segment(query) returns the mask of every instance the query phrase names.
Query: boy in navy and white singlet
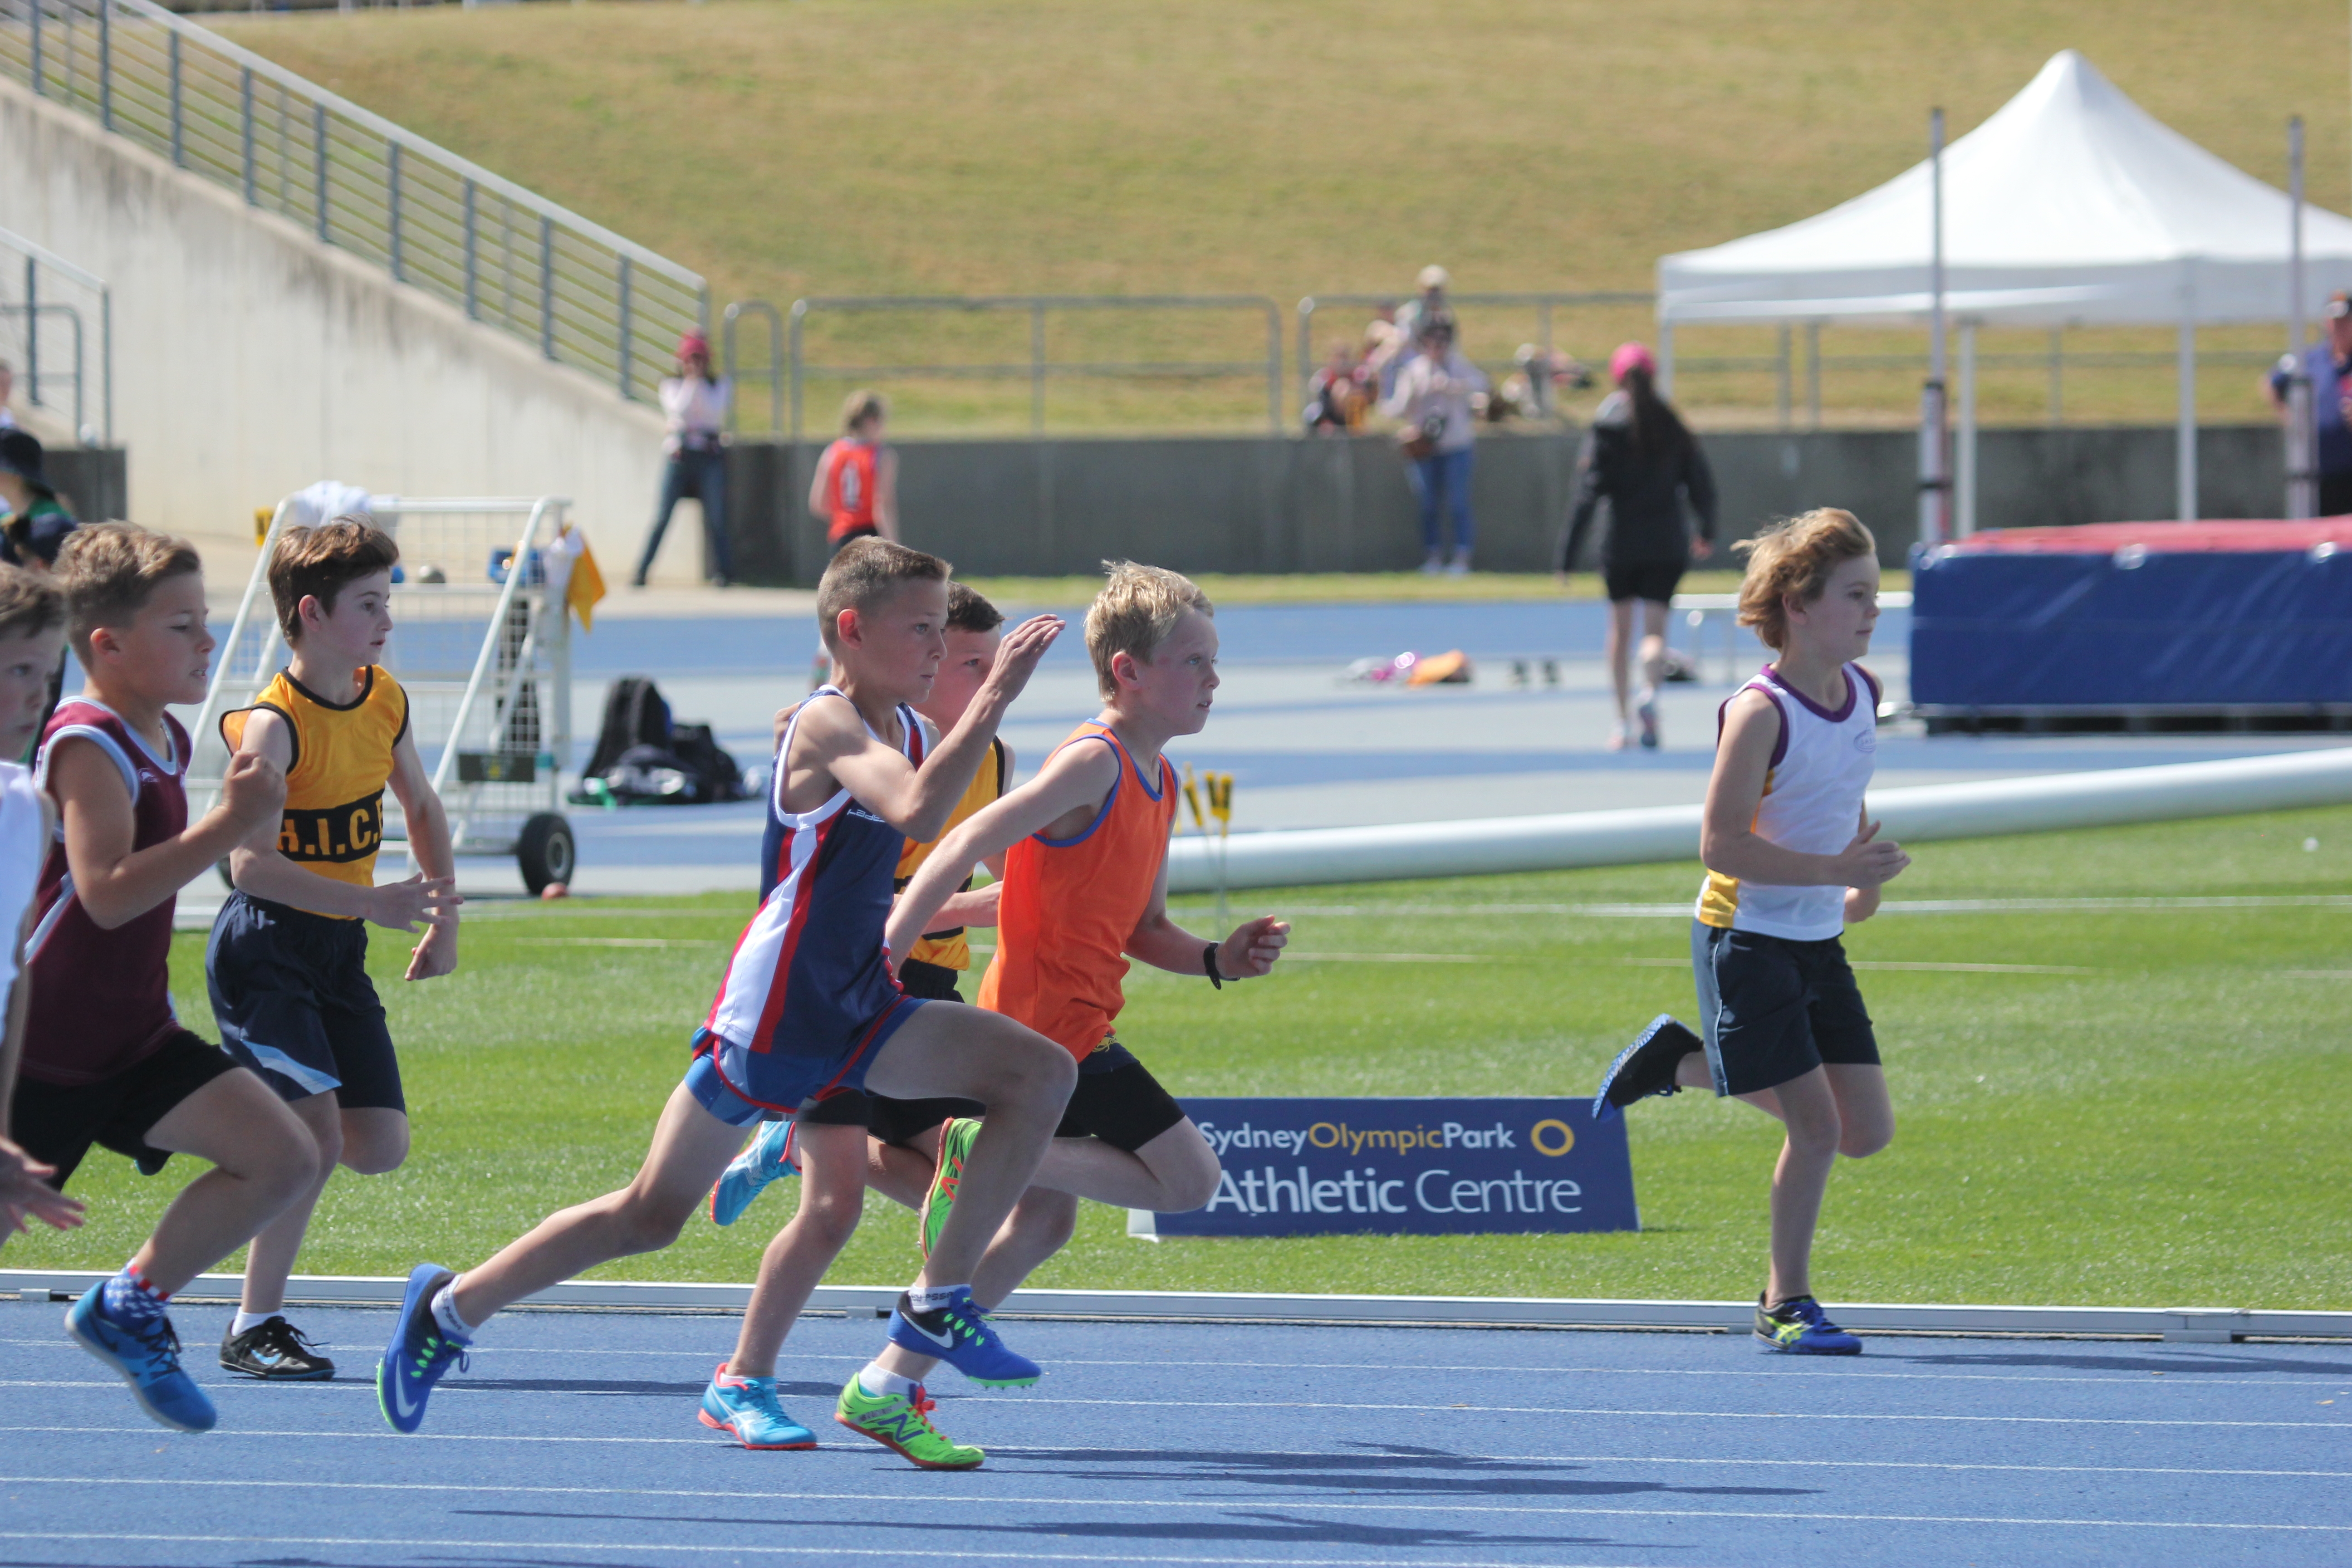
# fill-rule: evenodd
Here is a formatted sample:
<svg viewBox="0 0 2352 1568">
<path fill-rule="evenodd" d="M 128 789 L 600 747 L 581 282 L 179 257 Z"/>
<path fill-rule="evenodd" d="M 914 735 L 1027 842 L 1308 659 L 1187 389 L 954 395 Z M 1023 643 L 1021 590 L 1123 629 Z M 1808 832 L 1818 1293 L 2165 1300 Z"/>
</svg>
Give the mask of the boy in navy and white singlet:
<svg viewBox="0 0 2352 1568">
<path fill-rule="evenodd" d="M 74 648 L 85 672 L 85 690 L 61 704 L 47 727 L 36 774 L 60 811 L 60 830 L 42 872 L 27 971 L 32 984 L 22 1075 L 11 1112 L 14 1141 L 67 1181 L 94 1142 L 133 1159 L 151 1174 L 178 1152 L 210 1162 L 214 1168 L 187 1184 L 121 1273 L 90 1289 L 66 1315 L 69 1335 L 127 1381 L 145 1412 L 162 1424 L 194 1432 L 215 1425 L 212 1403 L 179 1367 L 177 1338 L 164 1310 L 167 1299 L 269 1224 L 315 1178 L 317 1152 L 309 1134 L 261 1080 L 179 1025 L 170 1004 L 167 966 L 175 893 L 280 813 L 284 773 L 266 758 L 236 758 L 226 773 L 220 804 L 190 826 L 184 789 L 189 739 L 166 707 L 204 701 L 212 647 L 198 556 L 184 541 L 112 523 L 76 531 L 58 562 Z"/>
<path fill-rule="evenodd" d="M 882 938 L 904 840 L 933 838 L 986 758 L 998 723 L 1061 626 L 1054 616 L 1034 617 L 1006 637 L 988 681 L 952 731 L 929 747 L 911 707 L 927 694 L 945 653 L 946 563 L 884 540 L 855 540 L 836 555 L 818 584 L 818 617 L 839 676 L 799 706 L 781 750 L 768 803 L 776 881 L 730 955 L 719 994 L 693 1042 L 693 1062 L 663 1111 L 646 1162 L 629 1187 L 562 1212 L 463 1277 L 428 1263 L 415 1269 L 377 1379 L 382 1410 L 397 1431 L 417 1430 L 430 1393 L 492 1312 L 600 1263 L 667 1245 L 700 1204 L 756 1122 L 844 1090 L 866 1089 L 898 1100 L 959 1095 L 984 1105 L 988 1127 L 966 1162 L 958 1207 L 890 1321 L 890 1342 L 920 1345 L 987 1386 L 1034 1384 L 1040 1369 L 1011 1351 L 972 1301 L 971 1274 L 1041 1160 L 1076 1075 L 1066 1053 L 1013 1021 L 957 1003 L 910 998 L 897 985 Z M 908 1430 L 925 1423 L 919 1388 L 898 1401 Z"/>
<path fill-rule="evenodd" d="M 1704 1085 L 1747 1100 L 1783 1122 L 1787 1138 L 1772 1178 L 1770 1266 L 1754 1331 L 1767 1349 L 1792 1353 L 1855 1354 L 1861 1342 L 1831 1322 L 1811 1291 L 1809 1259 L 1828 1177 L 1837 1157 L 1863 1158 L 1888 1145 L 1895 1122 L 1874 1031 L 1840 939 L 1844 927 L 1876 911 L 1882 886 L 1909 864 L 1900 847 L 1879 837 L 1864 803 L 1874 760 L 1879 683 L 1860 663 L 1876 622 L 1878 575 L 1874 538 L 1849 512 L 1821 508 L 1734 547 L 1751 551 L 1739 612 L 1778 658 L 1727 702 L 1703 820 L 1702 856 L 1707 869 L 1691 934 L 1702 1035 L 1662 1016 L 1612 1063 L 1595 1101 L 1595 1115 L 1607 1115 L 1642 1097 Z"/>
</svg>

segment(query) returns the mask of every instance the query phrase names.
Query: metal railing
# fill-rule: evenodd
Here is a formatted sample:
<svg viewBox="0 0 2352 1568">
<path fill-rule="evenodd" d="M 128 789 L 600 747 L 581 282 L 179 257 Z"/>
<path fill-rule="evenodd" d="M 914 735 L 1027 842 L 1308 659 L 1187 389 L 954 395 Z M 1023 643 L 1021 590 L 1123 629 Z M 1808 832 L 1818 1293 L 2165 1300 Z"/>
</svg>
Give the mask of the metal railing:
<svg viewBox="0 0 2352 1568">
<path fill-rule="evenodd" d="M 1654 295 L 1646 291 L 1571 291 L 1449 293 L 1446 297 L 1448 307 L 1535 309 L 1538 347 L 1548 355 L 1555 350 L 1555 310 L 1654 304 Z M 1321 366 L 1313 346 L 1313 321 L 1319 310 L 1339 306 L 1370 309 L 1405 304 L 1413 297 L 1410 294 L 1330 293 L 1303 297 L 1297 304 L 1297 353 L 1301 396 L 1311 401 L 1313 395 L 1312 379 Z"/>
<path fill-rule="evenodd" d="M 27 405 L 46 411 L 62 411 L 69 399 L 71 429 L 84 445 L 112 445 L 111 294 L 105 281 L 24 237 L 0 228 L 0 249 L 8 258 L 0 268 L 0 340 L 14 351 L 5 355 L 17 371 L 19 391 Z M 70 335 L 70 355 L 60 355 L 59 331 Z M 90 394 L 95 381 L 96 423 L 91 421 Z M 20 284 L 22 292 L 11 300 L 10 290 Z"/>
<path fill-rule="evenodd" d="M 786 349 L 788 434 L 795 444 L 803 437 L 804 386 L 810 377 L 854 383 L 898 379 L 1023 379 L 1030 383 L 1032 435 L 1045 432 L 1046 384 L 1057 377 L 1188 381 L 1264 375 L 1269 426 L 1277 435 L 1287 427 L 1283 392 L 1283 337 L 1280 309 L 1271 298 L 1253 295 L 1077 296 L 1034 295 L 992 297 L 860 297 L 801 299 L 789 309 Z M 811 365 L 805 358 L 804 328 L 808 316 L 818 312 L 866 313 L 887 312 L 1024 312 L 1029 317 L 1029 354 L 1025 362 Z M 1053 311 L 1248 311 L 1263 316 L 1266 349 L 1262 360 L 1054 361 L 1047 353 L 1046 323 Z M 772 309 L 761 301 L 746 301 L 730 308 L 730 327 L 737 312 Z"/>
<path fill-rule="evenodd" d="M 0 0 L 0 71 L 189 171 L 239 194 L 247 205 L 293 221 L 319 240 L 386 268 L 396 281 L 423 290 L 534 346 L 545 359 L 587 371 L 629 399 L 646 397 L 667 369 L 678 335 L 708 325 L 708 289 L 699 275 L 488 172 L 148 0 Z"/>
</svg>

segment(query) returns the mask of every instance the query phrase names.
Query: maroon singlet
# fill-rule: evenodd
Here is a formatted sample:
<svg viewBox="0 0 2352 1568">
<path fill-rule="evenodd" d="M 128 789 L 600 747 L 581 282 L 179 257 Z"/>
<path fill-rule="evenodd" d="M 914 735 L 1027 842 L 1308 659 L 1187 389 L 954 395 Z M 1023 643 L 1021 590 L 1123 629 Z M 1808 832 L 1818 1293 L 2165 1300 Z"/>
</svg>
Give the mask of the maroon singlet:
<svg viewBox="0 0 2352 1568">
<path fill-rule="evenodd" d="M 111 931 L 97 927 L 74 893 L 60 826 L 42 868 L 36 898 L 37 921 L 26 967 L 32 984 L 21 1071 L 26 1079 L 61 1087 L 87 1085 L 120 1074 L 155 1050 L 178 1029 L 168 992 L 168 964 L 175 896 Z M 134 852 L 163 843 L 184 831 L 187 813 L 184 779 L 189 751 L 187 732 L 169 713 L 164 718 L 171 755 L 160 759 L 111 710 L 86 698 L 63 701 L 45 730 L 36 766 L 37 782 L 47 790 L 54 746 L 67 736 L 90 740 L 116 763 L 134 800 Z"/>
</svg>

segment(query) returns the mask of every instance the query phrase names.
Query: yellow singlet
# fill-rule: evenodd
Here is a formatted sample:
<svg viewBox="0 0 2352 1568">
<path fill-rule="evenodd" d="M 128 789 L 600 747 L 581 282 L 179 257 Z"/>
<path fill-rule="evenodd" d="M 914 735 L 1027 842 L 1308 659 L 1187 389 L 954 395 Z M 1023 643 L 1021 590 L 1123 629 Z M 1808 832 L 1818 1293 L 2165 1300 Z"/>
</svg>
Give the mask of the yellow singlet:
<svg viewBox="0 0 2352 1568">
<path fill-rule="evenodd" d="M 393 769 L 394 749 L 408 729 L 408 699 L 397 681 L 380 666 L 360 671 L 361 693 L 350 705 L 329 704 L 281 670 L 251 709 L 231 711 L 221 718 L 221 733 L 233 753 L 241 743 L 248 714 L 261 709 L 276 713 L 288 724 L 293 746 L 278 848 L 285 856 L 312 873 L 360 887 L 373 886 L 373 867 L 383 837 L 382 795 Z"/>
<path fill-rule="evenodd" d="M 1003 795 L 1006 787 L 1006 750 L 1001 739 L 992 741 L 992 761 L 984 762 L 941 830 L 940 837 Z M 971 968 L 971 955 L 964 928 L 959 927 L 924 934 L 908 952 L 908 959 L 961 971 Z M 902 892 L 940 840 L 907 844 L 897 868 L 895 889 Z M 969 890 L 972 880 L 967 877 L 962 888 Z"/>
</svg>

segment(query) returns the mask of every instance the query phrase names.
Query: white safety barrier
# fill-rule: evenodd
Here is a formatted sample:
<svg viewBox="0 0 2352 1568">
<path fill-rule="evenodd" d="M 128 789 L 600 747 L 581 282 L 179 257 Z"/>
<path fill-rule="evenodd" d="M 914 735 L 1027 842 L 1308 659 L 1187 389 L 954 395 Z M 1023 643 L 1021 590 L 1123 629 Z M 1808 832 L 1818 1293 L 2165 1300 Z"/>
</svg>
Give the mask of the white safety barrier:
<svg viewBox="0 0 2352 1568">
<path fill-rule="evenodd" d="M 2352 748 L 2332 747 L 2252 758 L 1892 789 L 1872 794 L 1869 809 L 1897 841 L 1924 841 L 2200 817 L 2352 803 Z M 1686 805 L 1478 820 L 1238 834 L 1227 842 L 1224 885 L 1236 889 L 1463 876 L 1695 859 L 1699 852 L 1699 806 Z M 1171 846 L 1168 886 L 1174 892 L 1212 891 L 1217 868 L 1210 840 L 1186 836 Z"/>
</svg>

